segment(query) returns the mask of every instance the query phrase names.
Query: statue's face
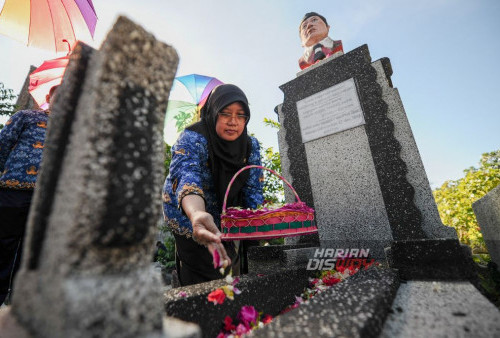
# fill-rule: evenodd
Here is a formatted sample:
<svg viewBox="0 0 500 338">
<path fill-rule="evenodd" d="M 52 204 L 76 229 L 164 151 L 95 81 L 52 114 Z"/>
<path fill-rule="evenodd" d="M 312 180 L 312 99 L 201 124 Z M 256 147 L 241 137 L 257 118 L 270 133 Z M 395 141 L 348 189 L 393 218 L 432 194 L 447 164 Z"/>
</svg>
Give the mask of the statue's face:
<svg viewBox="0 0 500 338">
<path fill-rule="evenodd" d="M 307 19 L 301 24 L 300 31 L 300 35 L 303 47 L 308 47 L 312 46 L 328 36 L 329 28 L 321 18 L 317 16 L 312 16 Z"/>
</svg>

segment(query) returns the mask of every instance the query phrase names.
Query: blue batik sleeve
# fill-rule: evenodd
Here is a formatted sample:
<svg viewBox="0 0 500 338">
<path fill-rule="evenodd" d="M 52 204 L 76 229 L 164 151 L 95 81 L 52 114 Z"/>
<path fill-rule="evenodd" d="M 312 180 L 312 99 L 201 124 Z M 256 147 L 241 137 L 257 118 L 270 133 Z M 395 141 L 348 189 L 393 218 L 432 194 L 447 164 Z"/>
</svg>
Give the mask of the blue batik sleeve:
<svg viewBox="0 0 500 338">
<path fill-rule="evenodd" d="M 172 188 L 177 200 L 179 208 L 181 208 L 183 198 L 188 195 L 195 194 L 200 196 L 205 199 L 204 193 L 202 189 L 202 184 L 201 173 L 203 164 L 201 157 L 203 150 L 206 146 L 202 141 L 196 132 L 186 131 L 181 134 L 177 143 L 172 148 L 172 159 L 170 167 L 170 173 L 172 181 Z"/>
<path fill-rule="evenodd" d="M 6 123 L 4 127 L 0 132 L 0 173 L 4 171 L 4 167 L 8 157 L 12 149 L 16 144 L 22 132 L 24 125 L 24 113 L 21 111 L 13 115 Z"/>
</svg>

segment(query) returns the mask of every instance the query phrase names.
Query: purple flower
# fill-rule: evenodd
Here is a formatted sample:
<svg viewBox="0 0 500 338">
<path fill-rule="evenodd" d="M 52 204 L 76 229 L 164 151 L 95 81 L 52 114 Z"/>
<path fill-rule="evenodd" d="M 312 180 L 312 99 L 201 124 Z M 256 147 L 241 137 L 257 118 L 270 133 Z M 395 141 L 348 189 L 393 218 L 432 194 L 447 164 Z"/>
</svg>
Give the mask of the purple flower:
<svg viewBox="0 0 500 338">
<path fill-rule="evenodd" d="M 253 306 L 243 306 L 237 316 L 237 319 L 242 323 L 248 328 L 251 327 L 252 322 L 255 326 L 258 315 L 258 313 L 256 310 Z"/>
<path fill-rule="evenodd" d="M 240 291 L 237 287 L 236 289 L 236 284 L 239 283 L 240 280 L 239 277 L 235 277 L 232 283 L 233 289 L 234 294 L 238 295 L 241 294 L 241 289 Z"/>
</svg>

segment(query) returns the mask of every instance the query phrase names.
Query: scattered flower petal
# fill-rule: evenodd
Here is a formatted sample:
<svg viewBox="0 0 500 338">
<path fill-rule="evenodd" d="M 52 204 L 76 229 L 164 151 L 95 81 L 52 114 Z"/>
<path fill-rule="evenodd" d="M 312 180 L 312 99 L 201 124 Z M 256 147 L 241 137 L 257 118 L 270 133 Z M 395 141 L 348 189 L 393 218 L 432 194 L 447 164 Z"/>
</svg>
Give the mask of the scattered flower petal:
<svg viewBox="0 0 500 338">
<path fill-rule="evenodd" d="M 236 328 L 236 334 L 240 336 L 244 335 L 245 334 L 250 331 L 250 327 L 248 327 L 240 323 Z"/>
<path fill-rule="evenodd" d="M 223 286 L 219 289 L 222 289 L 226 297 L 231 300 L 234 300 L 234 296 L 233 287 L 231 286 Z"/>
<path fill-rule="evenodd" d="M 237 316 L 237 320 L 238 319 L 244 324 L 249 327 L 250 327 L 251 323 L 256 324 L 257 316 L 258 318 L 258 313 L 253 306 L 243 306 Z"/>
<path fill-rule="evenodd" d="M 219 249 L 214 249 L 213 254 L 213 261 L 214 269 L 217 268 L 219 268 L 221 265 L 221 259 L 220 254 L 218 250 Z"/>
<path fill-rule="evenodd" d="M 229 274 L 225 277 L 225 281 L 230 284 L 231 284 L 235 285 L 233 284 L 234 280 L 232 276 L 231 275 L 231 274 Z"/>
<path fill-rule="evenodd" d="M 208 301 L 212 302 L 215 304 L 213 305 L 219 304 L 223 304 L 224 301 L 226 297 L 225 292 L 221 289 L 219 288 L 212 292 L 207 296 Z"/>
<path fill-rule="evenodd" d="M 273 317 L 271 315 L 267 314 L 262 318 L 262 323 L 266 324 L 270 323 L 273 319 Z"/>
<path fill-rule="evenodd" d="M 226 316 L 224 320 L 224 330 L 229 332 L 236 329 L 236 326 L 232 324 L 232 318 L 228 316 Z"/>
</svg>

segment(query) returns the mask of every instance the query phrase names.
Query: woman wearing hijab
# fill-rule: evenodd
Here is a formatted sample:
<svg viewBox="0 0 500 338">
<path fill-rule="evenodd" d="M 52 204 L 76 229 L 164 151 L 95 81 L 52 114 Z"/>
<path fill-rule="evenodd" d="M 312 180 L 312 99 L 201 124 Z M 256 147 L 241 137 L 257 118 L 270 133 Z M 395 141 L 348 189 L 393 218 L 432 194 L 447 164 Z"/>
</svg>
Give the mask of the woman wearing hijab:
<svg viewBox="0 0 500 338">
<path fill-rule="evenodd" d="M 222 278 L 222 274 L 213 266 L 211 253 L 217 250 L 228 263 L 232 263 L 233 274 L 239 274 L 238 242 L 220 242 L 220 216 L 225 193 L 228 185 L 234 174 L 243 167 L 250 164 L 261 165 L 260 156 L 260 149 L 257 139 L 248 135 L 246 126 L 250 118 L 250 112 L 245 94 L 235 85 L 225 84 L 213 89 L 201 111 L 201 121 L 185 129 L 172 149 L 172 158 L 169 174 L 165 182 L 163 192 L 164 219 L 174 234 L 176 245 L 176 258 L 177 272 L 181 285 L 189 285 Z M 260 169 L 252 168 L 241 173 L 232 185 L 227 200 L 227 206 L 237 206 L 247 208 L 255 208 L 263 202 L 261 178 L 262 173 Z"/>
</svg>

